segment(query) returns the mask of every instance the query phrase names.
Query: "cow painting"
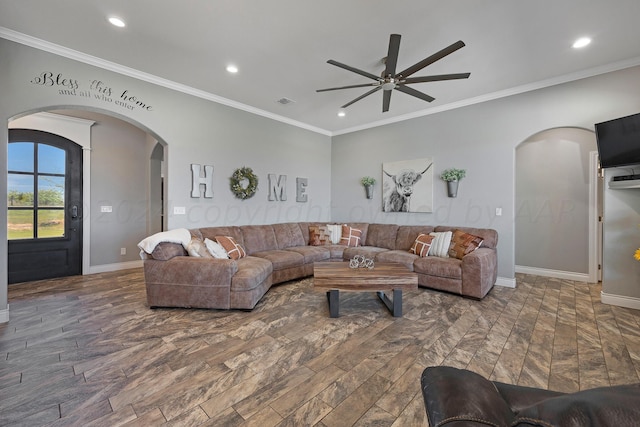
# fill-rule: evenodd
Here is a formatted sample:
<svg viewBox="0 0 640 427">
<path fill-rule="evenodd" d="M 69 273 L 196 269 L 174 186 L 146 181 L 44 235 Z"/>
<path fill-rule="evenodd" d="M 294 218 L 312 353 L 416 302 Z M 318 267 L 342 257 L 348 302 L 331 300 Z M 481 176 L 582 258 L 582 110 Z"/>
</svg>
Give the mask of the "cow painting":
<svg viewBox="0 0 640 427">
<path fill-rule="evenodd" d="M 431 208 L 429 199 L 431 198 L 431 182 L 424 186 L 422 193 L 430 193 L 421 195 L 417 209 L 412 209 L 411 204 L 416 185 L 423 179 L 430 170 L 433 163 L 429 161 L 428 166 L 424 167 L 424 161 L 419 168 L 410 168 L 406 167 L 398 168 L 397 166 L 408 166 L 404 164 L 409 162 L 396 162 L 402 164 L 394 167 L 386 168 L 387 164 L 383 165 L 384 182 L 383 187 L 383 212 L 430 212 Z M 432 178 L 432 172 L 427 177 Z"/>
</svg>

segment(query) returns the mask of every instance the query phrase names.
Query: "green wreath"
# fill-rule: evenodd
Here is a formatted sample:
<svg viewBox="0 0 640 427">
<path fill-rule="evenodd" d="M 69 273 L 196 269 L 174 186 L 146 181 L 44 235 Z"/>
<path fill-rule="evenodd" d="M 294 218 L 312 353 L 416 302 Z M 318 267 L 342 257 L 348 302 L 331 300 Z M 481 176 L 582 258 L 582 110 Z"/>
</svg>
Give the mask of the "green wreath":
<svg viewBox="0 0 640 427">
<path fill-rule="evenodd" d="M 244 200 L 252 197 L 258 189 L 258 177 L 254 174 L 252 169 L 248 167 L 243 167 L 235 170 L 230 179 L 230 189 L 237 198 Z M 249 182 L 246 187 L 242 185 L 245 180 Z"/>
</svg>

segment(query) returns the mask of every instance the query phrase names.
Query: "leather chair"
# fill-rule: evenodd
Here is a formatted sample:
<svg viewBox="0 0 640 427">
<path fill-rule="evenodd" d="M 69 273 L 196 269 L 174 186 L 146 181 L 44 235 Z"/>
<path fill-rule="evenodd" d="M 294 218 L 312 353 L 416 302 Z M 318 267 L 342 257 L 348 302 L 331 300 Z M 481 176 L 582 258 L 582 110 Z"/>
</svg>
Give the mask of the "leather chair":
<svg viewBox="0 0 640 427">
<path fill-rule="evenodd" d="M 422 391 L 428 419 L 431 427 L 445 426 L 450 427 L 495 426 L 523 427 L 528 426 L 559 427 L 608 426 L 615 427 L 640 426 L 640 384 L 625 385 L 597 388 L 571 393 L 564 393 L 491 381 L 473 372 L 445 366 L 427 367 L 423 372 L 421 379 Z"/>
</svg>

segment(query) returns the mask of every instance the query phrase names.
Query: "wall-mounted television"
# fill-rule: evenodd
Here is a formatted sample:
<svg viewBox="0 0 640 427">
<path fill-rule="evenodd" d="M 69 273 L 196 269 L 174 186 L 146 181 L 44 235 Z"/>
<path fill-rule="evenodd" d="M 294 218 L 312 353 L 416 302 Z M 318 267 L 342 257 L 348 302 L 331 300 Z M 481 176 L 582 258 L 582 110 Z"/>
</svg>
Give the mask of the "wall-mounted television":
<svg viewBox="0 0 640 427">
<path fill-rule="evenodd" d="M 640 164 L 640 113 L 607 121 L 601 123 L 595 124 L 597 143 L 601 168 L 608 168 Z"/>
</svg>

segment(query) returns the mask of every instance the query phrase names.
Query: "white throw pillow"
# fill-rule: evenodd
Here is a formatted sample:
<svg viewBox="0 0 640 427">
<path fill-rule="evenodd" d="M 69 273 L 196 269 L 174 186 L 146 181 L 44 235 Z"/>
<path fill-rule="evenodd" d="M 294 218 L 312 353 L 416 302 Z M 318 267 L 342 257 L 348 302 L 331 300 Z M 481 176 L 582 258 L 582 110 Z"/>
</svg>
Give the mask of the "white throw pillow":
<svg viewBox="0 0 640 427">
<path fill-rule="evenodd" d="M 203 241 L 196 237 L 192 237 L 192 238 L 186 249 L 189 255 L 193 257 L 212 258 L 212 255 L 208 251 Z"/>
<path fill-rule="evenodd" d="M 428 233 L 432 236 L 434 236 L 428 255 L 431 256 L 436 256 L 446 258 L 450 257 L 448 253 L 452 238 L 452 234 L 451 230 L 446 232 L 434 232 Z"/>
<path fill-rule="evenodd" d="M 340 241 L 342 236 L 342 225 L 338 224 L 327 224 L 328 229 L 330 233 L 330 237 L 332 244 L 339 244 Z"/>
<path fill-rule="evenodd" d="M 227 259 L 229 258 L 228 254 L 222 245 L 217 242 L 207 238 L 205 238 L 204 242 L 206 247 L 209 252 L 214 258 L 223 259 Z"/>
</svg>

